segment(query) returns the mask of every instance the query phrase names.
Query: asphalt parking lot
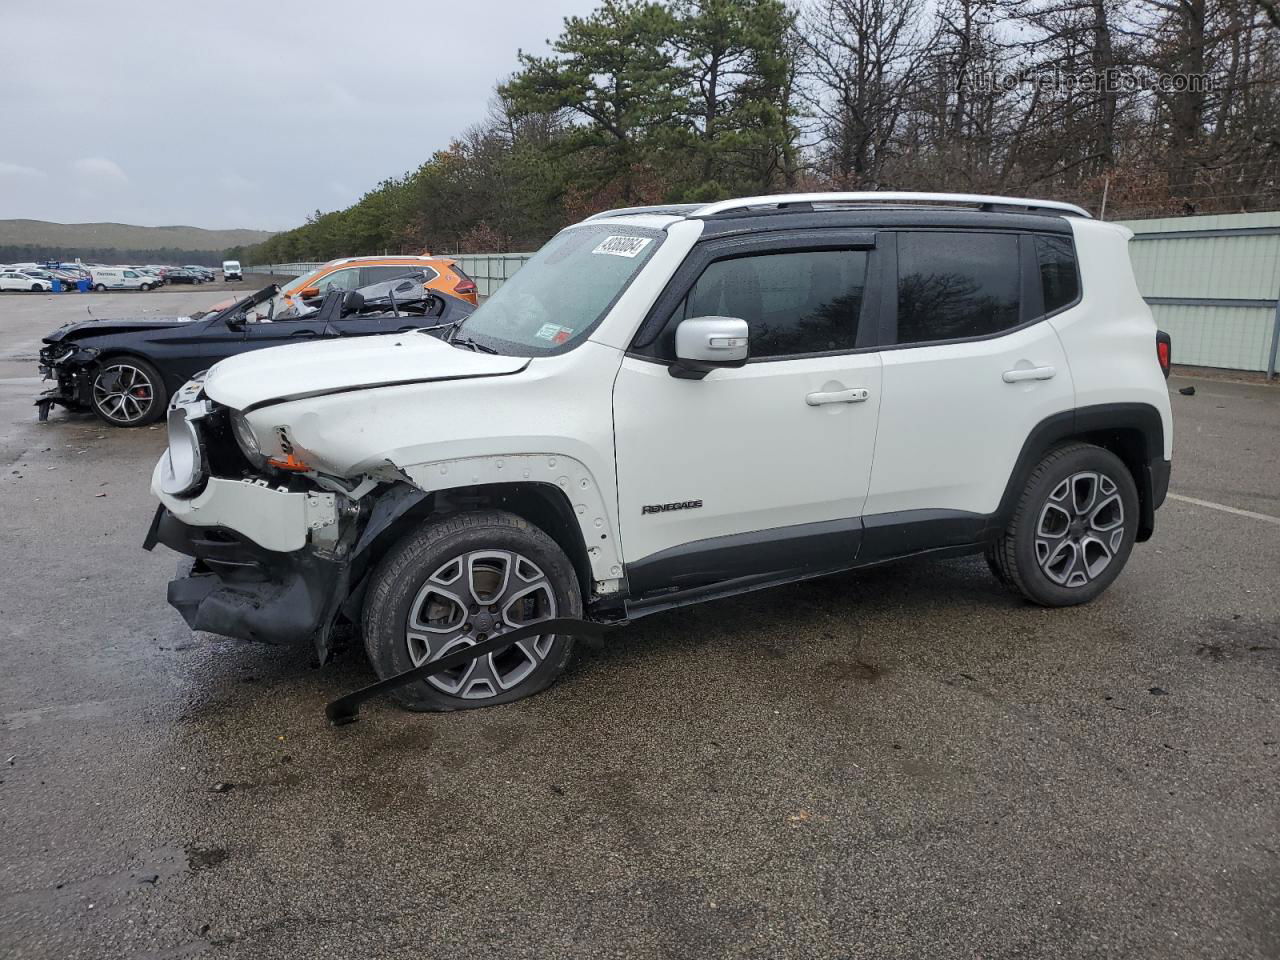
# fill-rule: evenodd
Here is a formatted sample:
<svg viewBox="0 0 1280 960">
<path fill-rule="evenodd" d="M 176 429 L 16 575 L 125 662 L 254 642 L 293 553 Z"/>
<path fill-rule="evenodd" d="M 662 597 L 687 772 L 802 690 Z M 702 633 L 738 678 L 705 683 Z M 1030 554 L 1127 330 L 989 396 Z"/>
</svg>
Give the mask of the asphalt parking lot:
<svg viewBox="0 0 1280 960">
<path fill-rule="evenodd" d="M 164 442 L 162 429 L 118 431 L 64 412 L 36 423 L 34 357 L 41 334 L 85 310 L 183 312 L 226 296 L 222 285 L 168 293 L 0 297 L 0 956 L 17 958 L 336 957 L 1272 957 L 1280 955 L 1280 480 L 1280 387 L 1174 377 L 1174 495 L 1115 587 L 1089 607 L 1046 612 L 1000 589 L 981 560 L 904 563 L 651 617 L 583 656 L 550 692 L 513 706 L 451 715 L 412 715 L 376 702 L 349 728 L 327 727 L 323 704 L 373 677 L 356 650 L 317 670 L 303 651 L 252 646 L 189 631 L 163 600 L 175 557 L 139 547 L 154 508 L 146 481 Z"/>
</svg>

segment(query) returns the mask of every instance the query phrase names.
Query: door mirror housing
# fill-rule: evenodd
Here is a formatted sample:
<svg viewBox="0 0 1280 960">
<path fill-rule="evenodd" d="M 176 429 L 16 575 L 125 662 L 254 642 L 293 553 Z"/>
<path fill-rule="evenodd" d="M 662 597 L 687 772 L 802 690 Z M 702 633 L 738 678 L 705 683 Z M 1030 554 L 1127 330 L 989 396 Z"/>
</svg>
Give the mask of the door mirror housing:
<svg viewBox="0 0 1280 960">
<path fill-rule="evenodd" d="M 311 299 L 319 296 L 320 292 L 318 287 L 308 287 L 298 291 L 298 297 L 302 299 Z"/>
<path fill-rule="evenodd" d="M 701 379 L 712 370 L 721 367 L 740 367 L 746 363 L 749 355 L 749 330 L 747 321 L 738 318 L 718 316 L 704 316 L 682 320 L 676 328 L 675 341 L 676 362 L 668 368 L 673 377 L 685 379 Z"/>
</svg>

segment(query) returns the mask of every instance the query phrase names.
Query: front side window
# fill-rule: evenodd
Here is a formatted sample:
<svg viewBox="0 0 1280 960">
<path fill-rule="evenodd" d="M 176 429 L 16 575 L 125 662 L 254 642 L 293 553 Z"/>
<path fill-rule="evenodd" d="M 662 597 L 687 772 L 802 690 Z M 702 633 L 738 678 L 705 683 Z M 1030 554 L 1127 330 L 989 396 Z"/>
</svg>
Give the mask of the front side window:
<svg viewBox="0 0 1280 960">
<path fill-rule="evenodd" d="M 1066 237 L 1053 237 L 1038 235 L 1034 239 L 1043 293 L 1045 313 L 1051 313 L 1074 302 L 1079 297 L 1079 283 L 1074 250 L 1071 240 Z"/>
<path fill-rule="evenodd" d="M 647 263 L 666 235 L 659 231 L 615 224 L 586 224 L 565 229 L 545 245 L 471 315 L 458 329 L 456 336 L 473 339 L 502 353 L 521 356 L 538 356 L 567 350 L 584 340 Z"/>
<path fill-rule="evenodd" d="M 1020 274 L 1018 238 L 1011 234 L 938 231 L 900 234 L 898 241 L 898 344 L 922 343 L 985 336 L 1016 326 L 1020 321 Z"/>
<path fill-rule="evenodd" d="M 748 321 L 750 356 L 754 359 L 850 350 L 855 346 L 866 281 L 868 253 L 862 250 L 824 250 L 755 255 L 710 263 L 688 294 L 684 317 L 725 316 Z"/>
</svg>

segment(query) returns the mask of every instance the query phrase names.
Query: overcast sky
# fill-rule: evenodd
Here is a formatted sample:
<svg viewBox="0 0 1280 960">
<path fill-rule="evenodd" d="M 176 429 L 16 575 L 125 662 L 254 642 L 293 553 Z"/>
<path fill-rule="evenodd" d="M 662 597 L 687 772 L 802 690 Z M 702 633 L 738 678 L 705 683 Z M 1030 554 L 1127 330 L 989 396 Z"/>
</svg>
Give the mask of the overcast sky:
<svg viewBox="0 0 1280 960">
<path fill-rule="evenodd" d="M 4 101 L 0 135 L 0 218 L 278 229 L 296 226 L 310 211 L 346 207 L 381 179 L 410 171 L 483 116 L 495 82 L 515 70 L 517 48 L 544 53 L 545 40 L 559 35 L 564 17 L 593 10 L 596 0 L 222 0 L 196 3 L 189 0 L 66 1 L 57 3 L 0 3 L 0 87 Z"/>
</svg>

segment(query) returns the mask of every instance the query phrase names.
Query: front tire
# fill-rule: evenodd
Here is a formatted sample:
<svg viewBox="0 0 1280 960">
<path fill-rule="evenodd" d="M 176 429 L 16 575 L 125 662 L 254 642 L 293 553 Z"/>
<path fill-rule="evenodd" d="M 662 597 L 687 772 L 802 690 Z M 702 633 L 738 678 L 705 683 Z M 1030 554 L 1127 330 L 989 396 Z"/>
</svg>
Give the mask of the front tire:
<svg viewBox="0 0 1280 960">
<path fill-rule="evenodd" d="M 1090 444 L 1074 443 L 1055 449 L 1045 456 L 1032 472 L 1004 534 L 988 549 L 988 561 L 998 578 L 1017 588 L 1027 599 L 1044 606 L 1058 607 L 1087 603 L 1102 593 L 1120 574 L 1135 544 L 1139 515 L 1137 487 L 1127 466 L 1112 452 Z"/>
<path fill-rule="evenodd" d="M 141 358 L 129 356 L 116 356 L 103 361 L 95 373 L 90 391 L 94 412 L 107 423 L 113 426 L 127 428 L 143 426 L 155 422 L 165 413 L 168 398 L 164 382 L 156 368 Z"/>
<path fill-rule="evenodd" d="M 367 655 L 379 677 L 384 679 L 519 626 L 555 617 L 581 617 L 581 592 L 572 562 L 546 533 L 514 514 L 494 510 L 461 513 L 430 522 L 395 545 L 376 567 L 364 604 L 363 627 Z M 391 694 L 406 708 L 419 711 L 446 711 L 504 704 L 527 697 L 548 687 L 566 667 L 574 645 L 571 637 L 552 635 L 530 638 L 441 675 L 400 688 Z"/>
</svg>

